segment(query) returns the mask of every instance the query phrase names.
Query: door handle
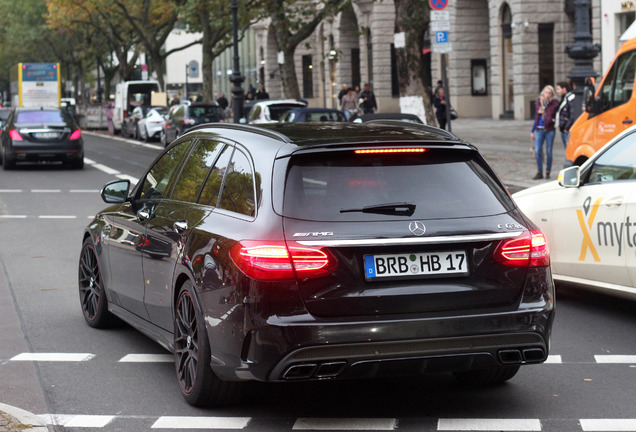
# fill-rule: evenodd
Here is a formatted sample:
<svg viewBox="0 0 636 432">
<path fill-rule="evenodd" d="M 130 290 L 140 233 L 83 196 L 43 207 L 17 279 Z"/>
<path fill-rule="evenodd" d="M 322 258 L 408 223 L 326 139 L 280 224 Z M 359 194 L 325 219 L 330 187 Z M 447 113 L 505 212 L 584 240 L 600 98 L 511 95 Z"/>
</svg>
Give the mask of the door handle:
<svg viewBox="0 0 636 432">
<path fill-rule="evenodd" d="M 633 122 L 633 120 L 629 119 L 625 119 L 627 120 L 623 120 L 622 123 L 625 124 L 632 124 Z"/>
<path fill-rule="evenodd" d="M 621 197 L 615 197 L 617 198 L 613 198 L 605 202 L 605 206 L 608 207 L 618 207 L 622 205 L 623 203 L 623 198 Z"/>
<path fill-rule="evenodd" d="M 182 234 L 184 232 L 188 229 L 188 224 L 187 220 L 182 220 L 174 222 L 173 227 L 178 234 Z"/>
</svg>

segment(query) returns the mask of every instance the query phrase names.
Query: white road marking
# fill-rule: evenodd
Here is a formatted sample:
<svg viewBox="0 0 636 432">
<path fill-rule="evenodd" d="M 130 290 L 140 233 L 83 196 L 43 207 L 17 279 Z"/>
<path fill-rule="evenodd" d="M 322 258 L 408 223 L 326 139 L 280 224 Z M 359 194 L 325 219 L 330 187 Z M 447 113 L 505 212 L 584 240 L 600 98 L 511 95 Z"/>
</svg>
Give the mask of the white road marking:
<svg viewBox="0 0 636 432">
<path fill-rule="evenodd" d="M 75 219 L 78 217 L 74 215 L 39 215 L 38 218 L 41 219 Z"/>
<path fill-rule="evenodd" d="M 22 193 L 22 190 L 20 189 L 0 189 L 0 193 Z"/>
<path fill-rule="evenodd" d="M 72 189 L 68 191 L 71 193 L 98 193 L 101 191 L 97 189 L 92 190 L 88 190 Z"/>
<path fill-rule="evenodd" d="M 636 363 L 636 355 L 594 355 L 596 363 L 611 364 L 621 364 Z"/>
<path fill-rule="evenodd" d="M 128 354 L 119 360 L 120 362 L 142 363 L 147 362 L 174 362 L 174 356 L 171 354 Z"/>
<path fill-rule="evenodd" d="M 350 430 L 395 430 L 397 427 L 397 419 L 393 418 L 300 418 L 296 420 L 292 430 L 335 430 L 339 431 Z"/>
<path fill-rule="evenodd" d="M 94 358 L 96 354 L 84 353 L 22 353 L 10 359 L 10 361 L 30 361 L 53 362 L 77 362 L 88 361 Z"/>
<path fill-rule="evenodd" d="M 636 431 L 636 419 L 580 419 L 581 427 L 583 431 L 592 431 L 599 432 L 612 431 L 610 432 L 619 431 Z"/>
<path fill-rule="evenodd" d="M 242 429 L 246 427 L 251 419 L 250 417 L 205 417 L 183 416 L 162 416 L 150 428 L 189 429 Z"/>
<path fill-rule="evenodd" d="M 31 189 L 31 193 L 61 193 L 61 190 L 59 189 Z"/>
<path fill-rule="evenodd" d="M 438 419 L 438 430 L 441 431 L 541 431 L 541 425 L 540 420 L 536 419 L 482 419 L 474 418 L 470 419 L 467 418 L 463 419 Z"/>
<path fill-rule="evenodd" d="M 547 364 L 560 364 L 562 363 L 562 359 L 561 355 L 549 355 L 546 361 L 544 362 Z"/>
<path fill-rule="evenodd" d="M 107 174 L 113 175 L 120 174 L 120 171 L 114 169 L 107 166 L 100 164 L 96 163 L 92 166 L 99 170 L 104 172 Z"/>
<path fill-rule="evenodd" d="M 99 428 L 104 427 L 110 423 L 117 416 L 97 415 L 71 415 L 49 414 L 38 415 L 46 424 L 66 427 L 91 428 Z"/>
<path fill-rule="evenodd" d="M 27 217 L 27 215 L 0 215 L 0 218 L 5 219 L 26 219 Z"/>
</svg>

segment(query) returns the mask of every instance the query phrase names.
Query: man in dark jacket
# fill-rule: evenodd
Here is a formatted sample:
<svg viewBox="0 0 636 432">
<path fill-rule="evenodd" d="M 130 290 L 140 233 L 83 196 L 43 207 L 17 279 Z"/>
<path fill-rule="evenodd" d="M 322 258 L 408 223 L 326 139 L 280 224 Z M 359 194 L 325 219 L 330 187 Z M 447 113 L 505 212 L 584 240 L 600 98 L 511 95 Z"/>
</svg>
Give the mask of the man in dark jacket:
<svg viewBox="0 0 636 432">
<path fill-rule="evenodd" d="M 367 83 L 365 83 L 362 91 L 359 96 L 360 99 L 362 99 L 362 109 L 365 114 L 370 113 L 374 113 L 377 109 L 377 105 L 375 97 L 373 92 L 370 88 L 370 85 Z"/>
<path fill-rule="evenodd" d="M 572 111 L 572 102 L 575 96 L 571 91 L 570 85 L 566 82 L 559 82 L 556 86 L 556 92 L 561 98 L 561 100 L 556 113 L 556 123 L 560 131 L 564 148 L 567 148 L 567 144 L 570 136 L 570 129 L 575 120 Z"/>
</svg>

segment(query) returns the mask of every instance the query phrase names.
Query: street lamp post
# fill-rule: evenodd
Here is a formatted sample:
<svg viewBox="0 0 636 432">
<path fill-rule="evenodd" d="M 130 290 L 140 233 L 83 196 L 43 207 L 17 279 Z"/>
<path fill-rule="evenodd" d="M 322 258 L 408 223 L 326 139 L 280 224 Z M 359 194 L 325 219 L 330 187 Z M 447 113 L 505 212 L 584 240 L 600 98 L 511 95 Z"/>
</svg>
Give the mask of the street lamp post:
<svg viewBox="0 0 636 432">
<path fill-rule="evenodd" d="M 596 78 L 599 75 L 592 69 L 593 59 L 600 53 L 600 45 L 592 43 L 592 35 L 590 32 L 590 0 L 574 0 L 575 27 L 574 44 L 566 46 L 566 52 L 570 58 L 574 60 L 575 65 L 568 76 L 574 85 L 573 92 L 575 96 L 573 107 L 573 115 L 576 119 L 582 111 L 584 86 L 587 78 L 592 77 Z"/>
<path fill-rule="evenodd" d="M 237 13 L 238 7 L 237 0 L 232 0 L 231 4 L 233 35 L 233 50 L 234 54 L 233 59 L 233 72 L 230 81 L 234 84 L 231 90 L 233 97 L 232 105 L 233 111 L 233 119 L 234 123 L 239 123 L 242 115 L 244 94 L 241 85 L 244 80 L 244 76 L 241 76 L 240 70 L 238 44 L 238 22 Z"/>
</svg>

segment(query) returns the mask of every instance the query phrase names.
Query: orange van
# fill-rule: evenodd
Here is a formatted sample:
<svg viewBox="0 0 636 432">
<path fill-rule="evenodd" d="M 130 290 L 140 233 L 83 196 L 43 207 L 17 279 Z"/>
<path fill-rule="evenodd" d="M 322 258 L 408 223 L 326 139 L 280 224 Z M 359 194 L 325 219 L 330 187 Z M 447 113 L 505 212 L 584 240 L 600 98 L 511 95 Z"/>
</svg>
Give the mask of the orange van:
<svg viewBox="0 0 636 432">
<path fill-rule="evenodd" d="M 627 41 L 621 46 L 616 55 L 597 90 L 595 90 L 593 79 L 588 84 L 588 93 L 583 95 L 586 101 L 585 110 L 570 128 L 571 133 L 566 151 L 566 165 L 580 165 L 584 162 L 605 144 L 618 134 L 636 123 L 636 93 L 633 92 L 636 72 L 636 37 Z"/>
</svg>

